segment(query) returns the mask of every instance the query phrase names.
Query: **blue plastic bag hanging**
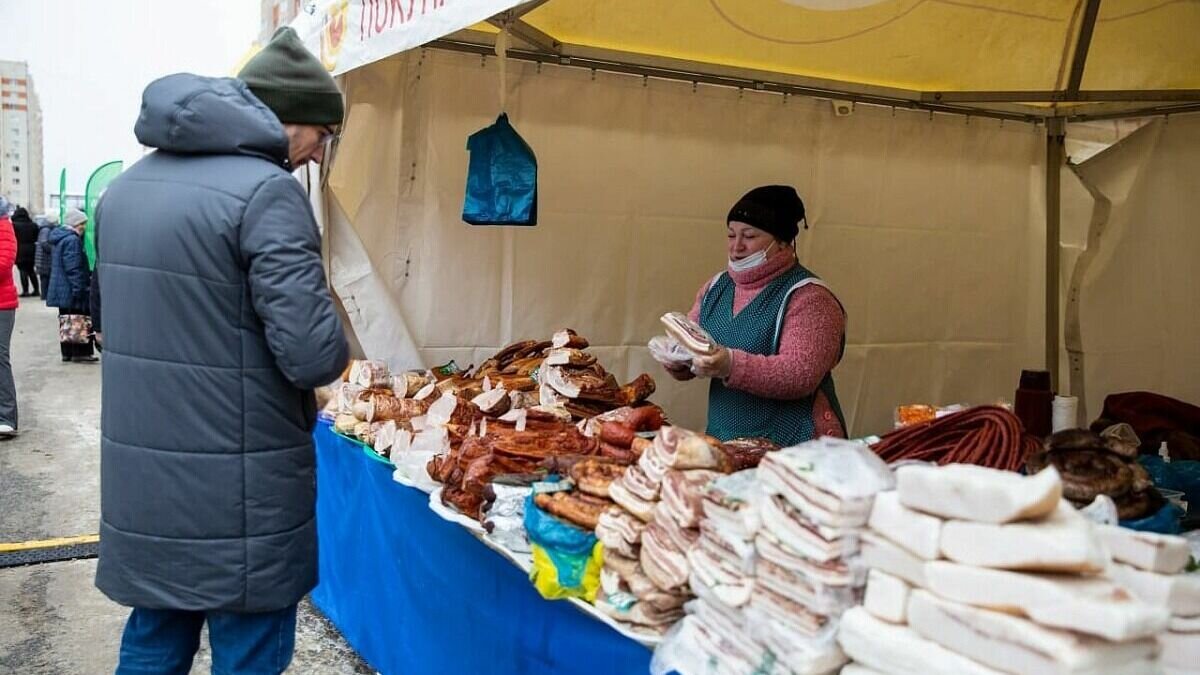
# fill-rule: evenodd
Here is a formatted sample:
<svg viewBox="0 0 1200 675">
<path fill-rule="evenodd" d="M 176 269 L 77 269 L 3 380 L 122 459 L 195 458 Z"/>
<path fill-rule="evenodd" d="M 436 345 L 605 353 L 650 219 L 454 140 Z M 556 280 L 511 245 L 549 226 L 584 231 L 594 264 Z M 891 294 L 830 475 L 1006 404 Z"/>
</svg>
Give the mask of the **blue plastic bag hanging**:
<svg viewBox="0 0 1200 675">
<path fill-rule="evenodd" d="M 506 113 L 502 112 L 494 124 L 473 134 L 468 139 L 467 146 L 470 156 L 462 220 L 473 225 L 537 225 L 537 167 L 536 158 L 531 148 L 510 124 Z M 507 29 L 501 31 L 497 39 L 497 54 L 499 61 L 501 110 L 505 110 L 506 88 L 506 57 Z"/>
<path fill-rule="evenodd" d="M 462 220 L 473 225 L 537 225 L 537 165 L 534 153 L 508 121 L 507 115 L 502 113 L 494 124 L 470 136 L 467 145 L 470 158 Z"/>
</svg>

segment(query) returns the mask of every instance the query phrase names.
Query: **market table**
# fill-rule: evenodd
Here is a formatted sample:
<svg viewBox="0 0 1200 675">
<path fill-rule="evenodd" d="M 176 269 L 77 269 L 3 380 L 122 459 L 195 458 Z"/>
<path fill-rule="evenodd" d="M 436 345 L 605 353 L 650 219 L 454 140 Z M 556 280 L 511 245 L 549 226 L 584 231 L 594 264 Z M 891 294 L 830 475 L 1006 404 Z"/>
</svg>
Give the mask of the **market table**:
<svg viewBox="0 0 1200 675">
<path fill-rule="evenodd" d="M 334 434 L 329 423 L 321 421 L 314 433 L 317 457 L 317 501 L 320 583 L 312 593 L 313 602 L 339 629 L 352 647 L 373 667 L 386 675 L 434 673 L 576 673 L 587 675 L 647 673 L 652 652 L 565 602 L 543 600 L 522 571 L 456 524 L 441 519 L 429 510 L 427 494 L 394 482 L 390 467 L 367 457 L 355 444 Z"/>
</svg>

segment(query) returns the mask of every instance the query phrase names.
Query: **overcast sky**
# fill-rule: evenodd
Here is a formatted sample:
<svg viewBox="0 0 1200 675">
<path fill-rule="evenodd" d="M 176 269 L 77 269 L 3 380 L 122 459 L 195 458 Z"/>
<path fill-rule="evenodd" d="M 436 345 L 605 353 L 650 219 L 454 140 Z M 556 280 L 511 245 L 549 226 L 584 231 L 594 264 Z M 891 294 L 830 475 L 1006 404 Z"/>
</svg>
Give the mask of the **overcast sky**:
<svg viewBox="0 0 1200 675">
<path fill-rule="evenodd" d="M 117 158 L 129 162 L 141 156 L 141 147 L 133 136 L 142 90 L 152 79 L 181 70 L 211 76 L 229 76 L 258 35 L 260 0 L 0 0 L 0 59 L 27 61 L 43 110 L 46 200 L 57 191 L 59 170 L 67 167 L 68 193 L 82 193 L 88 176 L 98 165 Z"/>
</svg>

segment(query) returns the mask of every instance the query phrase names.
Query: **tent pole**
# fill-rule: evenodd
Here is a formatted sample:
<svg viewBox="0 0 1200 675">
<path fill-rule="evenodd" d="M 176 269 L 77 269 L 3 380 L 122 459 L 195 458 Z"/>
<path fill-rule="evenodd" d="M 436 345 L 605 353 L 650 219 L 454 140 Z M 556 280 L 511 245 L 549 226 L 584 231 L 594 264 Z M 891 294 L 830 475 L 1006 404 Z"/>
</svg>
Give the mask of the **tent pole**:
<svg viewBox="0 0 1200 675">
<path fill-rule="evenodd" d="M 1045 368 L 1049 371 L 1053 390 L 1058 392 L 1060 333 L 1060 267 L 1061 171 L 1064 161 L 1065 120 L 1060 117 L 1047 118 L 1046 155 L 1046 203 L 1045 294 L 1046 319 L 1045 328 Z"/>
</svg>

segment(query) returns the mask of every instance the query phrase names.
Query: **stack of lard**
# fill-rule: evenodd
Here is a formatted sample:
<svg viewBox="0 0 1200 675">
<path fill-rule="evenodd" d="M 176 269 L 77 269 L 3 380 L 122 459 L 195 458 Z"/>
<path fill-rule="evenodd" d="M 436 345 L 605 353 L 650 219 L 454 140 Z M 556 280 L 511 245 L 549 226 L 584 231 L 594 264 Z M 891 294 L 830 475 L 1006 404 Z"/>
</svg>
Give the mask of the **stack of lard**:
<svg viewBox="0 0 1200 675">
<path fill-rule="evenodd" d="M 1171 616 L 1167 630 L 1158 635 L 1161 650 L 1161 662 L 1166 674 L 1200 673 L 1200 574 L 1185 572 L 1192 554 L 1187 540 L 1181 537 L 1139 532 L 1108 525 L 1098 527 L 1098 532 L 1114 558 L 1108 576 L 1129 590 L 1143 601 L 1166 609 Z"/>
<path fill-rule="evenodd" d="M 683 616 L 682 606 L 691 596 L 687 586 L 690 571 L 687 554 L 701 536 L 698 527 L 703 512 L 701 504 L 703 488 L 720 474 L 716 469 L 723 465 L 719 448 L 707 437 L 675 427 L 663 427 L 651 445 L 622 477 L 609 484 L 609 496 L 616 504 L 600 516 L 595 533 L 605 547 L 605 559 L 596 606 L 618 620 L 658 632 L 663 631 Z"/>
<path fill-rule="evenodd" d="M 858 602 L 866 571 L 858 561 L 858 544 L 869 515 L 874 494 L 893 487 L 893 477 L 884 463 L 862 444 L 826 438 L 766 455 L 759 468 L 716 479 L 706 490 L 699 542 L 687 555 L 691 568 L 690 586 L 699 599 L 688 606 L 688 615 L 656 660 L 688 675 L 703 673 L 788 673 L 811 675 L 834 672 L 847 661 L 834 639 L 840 613 Z"/>
<path fill-rule="evenodd" d="M 897 491 L 877 496 L 863 543 L 863 561 L 870 567 L 864 605 L 844 614 L 837 639 L 857 665 L 845 672 L 904 674 L 1129 674 L 1158 672 L 1156 634 L 1167 628 L 1167 611 L 1141 601 L 1103 575 L 1111 559 L 1094 526 L 1062 498 L 1062 482 L 1052 467 L 1032 477 L 969 465 L 906 465 L 897 469 Z"/>
</svg>

